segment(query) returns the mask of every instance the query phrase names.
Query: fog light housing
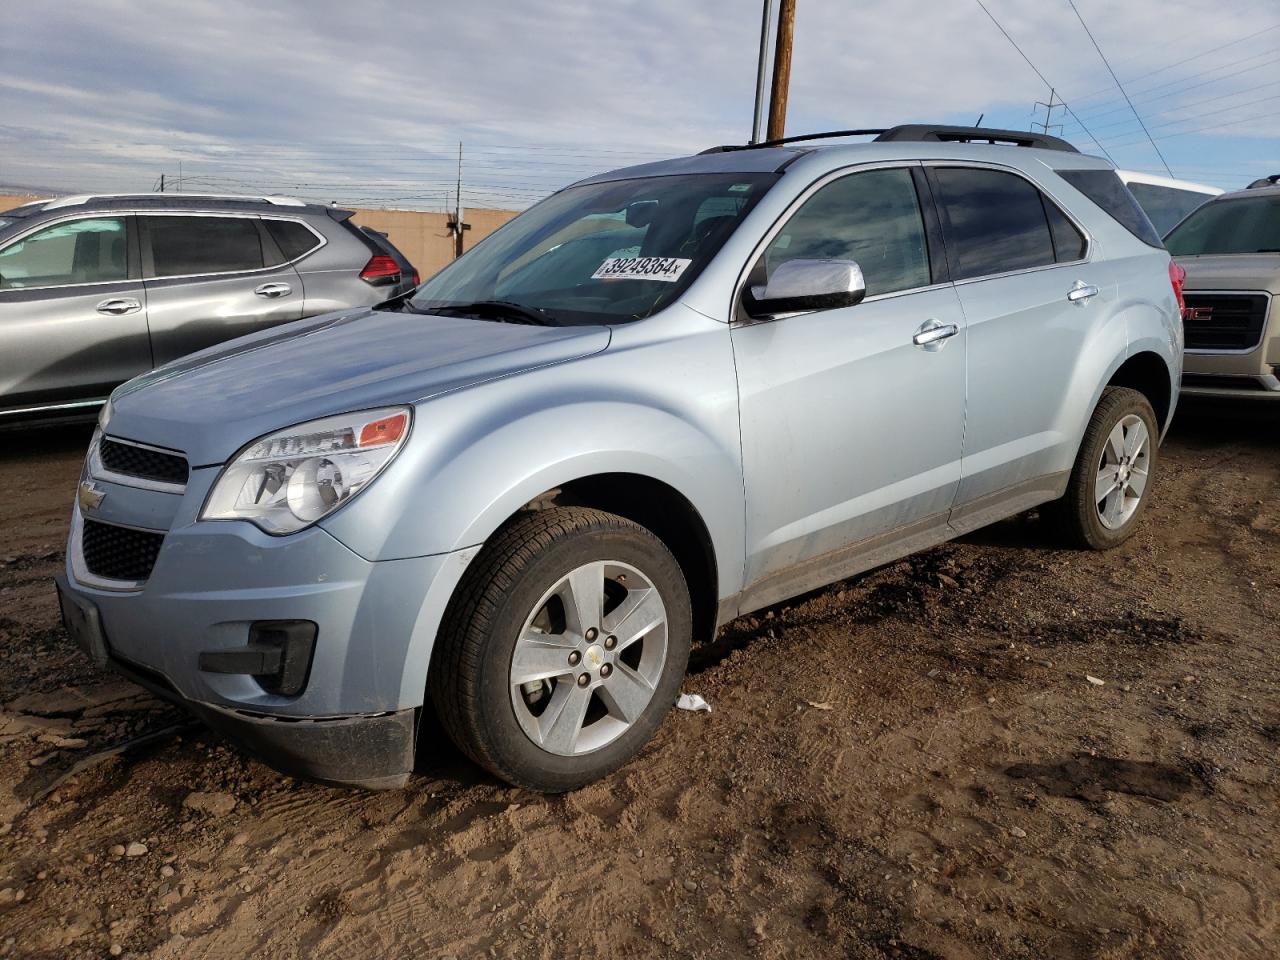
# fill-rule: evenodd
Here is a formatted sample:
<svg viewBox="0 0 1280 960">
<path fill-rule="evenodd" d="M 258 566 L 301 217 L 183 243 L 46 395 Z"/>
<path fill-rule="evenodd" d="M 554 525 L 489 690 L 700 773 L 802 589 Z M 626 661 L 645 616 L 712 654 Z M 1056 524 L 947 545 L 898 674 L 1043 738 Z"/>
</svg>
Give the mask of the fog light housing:
<svg viewBox="0 0 1280 960">
<path fill-rule="evenodd" d="M 251 676 L 265 692 L 281 696 L 296 696 L 305 689 L 309 676 L 318 628 L 314 622 L 301 620 L 254 621 L 250 626 L 248 644 L 242 647 L 202 652 L 199 656 L 199 668 L 205 672 Z"/>
</svg>

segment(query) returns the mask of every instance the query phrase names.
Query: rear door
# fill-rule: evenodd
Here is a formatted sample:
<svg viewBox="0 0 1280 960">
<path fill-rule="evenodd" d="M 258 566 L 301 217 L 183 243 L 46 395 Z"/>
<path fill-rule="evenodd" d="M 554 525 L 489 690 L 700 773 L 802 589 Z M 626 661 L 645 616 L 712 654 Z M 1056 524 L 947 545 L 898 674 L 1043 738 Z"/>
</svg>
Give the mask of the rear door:
<svg viewBox="0 0 1280 960">
<path fill-rule="evenodd" d="M 1007 514 L 1010 502 L 1023 497 L 1029 506 L 1044 499 L 1055 483 L 1052 474 L 1073 457 L 1080 424 L 1064 417 L 1072 376 L 1099 318 L 1114 310 L 1115 288 L 1090 261 L 1087 233 L 1032 181 L 1009 168 L 938 163 L 927 166 L 939 208 L 951 270 L 966 318 L 968 334 L 967 406 L 961 481 L 953 523 L 963 530 L 984 523 L 984 502 L 996 513 Z"/>
<path fill-rule="evenodd" d="M 134 218 L 123 214 L 70 217 L 42 226 L 0 244 L 0 412 L 35 407 L 90 404 L 104 398 L 114 386 L 152 367 L 147 331 L 146 296 L 137 252 Z"/>
<path fill-rule="evenodd" d="M 152 348 L 156 365 L 212 345 L 302 316 L 303 296 L 302 283 L 292 265 L 285 262 L 278 245 L 256 215 L 193 213 L 157 214 L 139 216 Z"/>
</svg>

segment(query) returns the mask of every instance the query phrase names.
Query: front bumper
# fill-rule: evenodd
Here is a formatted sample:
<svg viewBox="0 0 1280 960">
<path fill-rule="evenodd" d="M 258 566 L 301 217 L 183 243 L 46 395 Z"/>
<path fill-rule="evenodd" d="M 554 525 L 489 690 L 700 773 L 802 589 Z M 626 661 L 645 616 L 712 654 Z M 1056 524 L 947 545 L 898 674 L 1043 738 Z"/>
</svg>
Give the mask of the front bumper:
<svg viewBox="0 0 1280 960">
<path fill-rule="evenodd" d="M 378 562 L 363 559 L 318 526 L 287 537 L 271 537 L 247 522 L 199 522 L 184 516 L 186 504 L 150 524 L 141 509 L 153 509 L 157 494 L 98 480 L 107 497 L 86 515 L 101 523 L 130 523 L 164 533 L 150 577 L 141 582 L 106 581 L 86 573 L 81 539 L 85 518 L 76 504 L 64 573 L 57 578 L 69 634 L 90 637 L 80 643 L 94 659 L 197 715 L 279 770 L 326 782 L 384 788 L 402 784 L 412 769 L 417 715 L 424 701 L 427 669 L 439 620 L 472 551 Z M 311 621 L 317 630 L 304 689 L 292 697 L 273 693 L 251 675 L 202 669 L 201 654 L 244 651 L 254 626 L 264 621 Z"/>
<path fill-rule="evenodd" d="M 255 714 L 183 699 L 161 675 L 114 657 L 104 647 L 103 665 L 161 698 L 187 710 L 211 728 L 223 734 L 247 751 L 281 772 L 332 785 L 361 787 L 367 789 L 392 789 L 404 786 L 414 766 L 417 711 L 412 709 L 366 716 L 303 719 Z M 66 589 L 64 580 L 58 589 Z"/>
</svg>

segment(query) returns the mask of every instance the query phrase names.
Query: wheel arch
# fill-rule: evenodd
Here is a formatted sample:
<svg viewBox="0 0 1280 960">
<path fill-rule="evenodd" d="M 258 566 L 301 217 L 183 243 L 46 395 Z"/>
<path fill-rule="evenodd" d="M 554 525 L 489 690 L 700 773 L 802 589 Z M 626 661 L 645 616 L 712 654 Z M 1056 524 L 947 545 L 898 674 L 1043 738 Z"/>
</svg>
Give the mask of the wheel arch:
<svg viewBox="0 0 1280 960">
<path fill-rule="evenodd" d="M 1174 403 L 1173 374 L 1164 358 L 1154 351 L 1142 350 L 1127 357 L 1112 373 L 1107 381 L 1107 386 L 1120 386 L 1134 389 L 1146 396 L 1156 414 L 1162 432 L 1167 428 L 1172 412 Z"/>
</svg>

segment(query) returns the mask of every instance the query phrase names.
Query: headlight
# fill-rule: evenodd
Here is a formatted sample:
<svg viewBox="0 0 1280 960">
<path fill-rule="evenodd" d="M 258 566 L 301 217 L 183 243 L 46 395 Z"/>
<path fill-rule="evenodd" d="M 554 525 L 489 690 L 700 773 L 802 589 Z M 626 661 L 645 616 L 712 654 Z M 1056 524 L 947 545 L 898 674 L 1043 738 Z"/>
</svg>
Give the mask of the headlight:
<svg viewBox="0 0 1280 960">
<path fill-rule="evenodd" d="M 307 527 L 338 508 L 371 482 L 395 455 L 409 434 L 411 408 L 396 407 L 335 416 L 305 423 L 262 437 L 243 450 L 223 471 L 212 488 L 201 514 L 201 520 L 243 519 L 251 521 L 269 534 L 288 534 Z"/>
</svg>

